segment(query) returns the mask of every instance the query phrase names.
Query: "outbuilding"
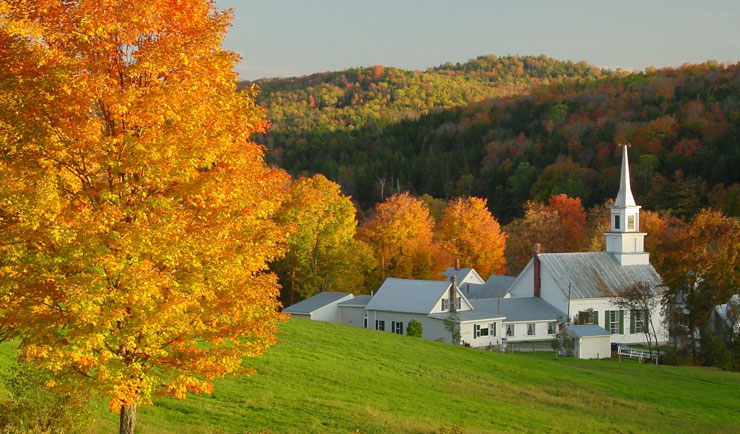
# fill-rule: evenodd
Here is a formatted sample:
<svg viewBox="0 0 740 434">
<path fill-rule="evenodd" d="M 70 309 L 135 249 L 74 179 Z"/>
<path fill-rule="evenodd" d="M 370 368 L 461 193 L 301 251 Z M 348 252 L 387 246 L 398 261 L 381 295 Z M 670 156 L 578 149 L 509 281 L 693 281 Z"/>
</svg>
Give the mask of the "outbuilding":
<svg viewBox="0 0 740 434">
<path fill-rule="evenodd" d="M 567 327 L 566 331 L 568 338 L 573 339 L 573 353 L 574 357 L 582 359 L 605 359 L 611 357 L 611 333 L 598 325 L 589 324 L 591 325 L 579 325 Z"/>
</svg>

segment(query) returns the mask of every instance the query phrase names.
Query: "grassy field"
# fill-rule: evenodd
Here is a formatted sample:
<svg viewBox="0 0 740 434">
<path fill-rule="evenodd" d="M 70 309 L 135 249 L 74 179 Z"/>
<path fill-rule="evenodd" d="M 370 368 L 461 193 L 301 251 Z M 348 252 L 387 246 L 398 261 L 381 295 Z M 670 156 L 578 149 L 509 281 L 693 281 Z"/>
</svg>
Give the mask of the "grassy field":
<svg viewBox="0 0 740 434">
<path fill-rule="evenodd" d="M 293 320 L 283 325 L 279 345 L 271 349 L 265 357 L 250 362 L 260 373 L 252 378 L 230 378 L 217 381 L 213 395 L 191 396 L 185 401 L 159 399 L 154 407 L 141 408 L 138 415 L 138 433 L 195 433 L 296 432 L 430 433 L 454 424 L 461 425 L 466 433 L 509 431 L 542 432 L 740 432 L 740 374 L 705 369 L 644 365 L 613 360 L 587 361 L 559 358 L 551 354 L 497 354 L 385 333 L 305 320 Z M 115 432 L 118 416 L 107 414 L 102 402 L 97 407 L 95 424 L 98 432 Z M 0 363 L 7 367 L 14 351 L 7 343 L 0 347 Z"/>
</svg>

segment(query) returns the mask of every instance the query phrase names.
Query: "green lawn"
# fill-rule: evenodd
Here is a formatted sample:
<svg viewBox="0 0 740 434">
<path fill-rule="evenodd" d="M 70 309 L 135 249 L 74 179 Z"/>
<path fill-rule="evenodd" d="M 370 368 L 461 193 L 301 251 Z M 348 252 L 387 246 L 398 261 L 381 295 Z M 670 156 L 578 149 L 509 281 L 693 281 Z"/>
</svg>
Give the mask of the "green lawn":
<svg viewBox="0 0 740 434">
<path fill-rule="evenodd" d="M 432 432 L 453 424 L 463 425 L 466 433 L 501 431 L 552 432 L 740 432 L 740 374 L 705 369 L 656 366 L 611 360 L 590 361 L 556 358 L 551 354 L 497 354 L 385 333 L 305 320 L 294 320 L 281 326 L 280 343 L 263 358 L 249 361 L 260 373 L 251 378 L 229 378 L 217 382 L 213 395 L 191 396 L 184 402 L 167 399 L 156 400 L 156 406 L 141 408 L 138 415 L 139 433 L 263 432 L 350 432 L 377 433 Z M 108 415 L 101 402 L 96 423 L 99 432 L 114 432 L 117 426 L 117 415 Z M 7 366 L 14 350 L 7 344 L 0 349 L 0 362 Z"/>
</svg>

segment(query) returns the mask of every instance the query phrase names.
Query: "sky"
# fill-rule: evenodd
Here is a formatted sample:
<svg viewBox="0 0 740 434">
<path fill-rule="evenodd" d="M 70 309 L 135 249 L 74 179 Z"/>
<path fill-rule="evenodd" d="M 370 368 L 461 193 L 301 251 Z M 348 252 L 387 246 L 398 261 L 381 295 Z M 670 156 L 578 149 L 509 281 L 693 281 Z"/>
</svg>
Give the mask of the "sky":
<svg viewBox="0 0 740 434">
<path fill-rule="evenodd" d="M 663 67 L 714 60 L 726 63 L 737 63 L 740 59 L 740 0 L 644 0 L 640 1 L 570 0 L 461 0 L 453 1 L 431 0 L 215 0 L 219 8 L 233 8 L 234 19 L 223 45 L 243 57 L 236 69 L 242 79 L 252 80 L 265 77 L 289 77 L 363 66 L 380 65 L 422 70 L 448 62 L 463 62 L 481 55 L 545 55 L 560 60 L 585 61 L 596 66 L 613 69 L 642 70 L 648 66 Z"/>
</svg>

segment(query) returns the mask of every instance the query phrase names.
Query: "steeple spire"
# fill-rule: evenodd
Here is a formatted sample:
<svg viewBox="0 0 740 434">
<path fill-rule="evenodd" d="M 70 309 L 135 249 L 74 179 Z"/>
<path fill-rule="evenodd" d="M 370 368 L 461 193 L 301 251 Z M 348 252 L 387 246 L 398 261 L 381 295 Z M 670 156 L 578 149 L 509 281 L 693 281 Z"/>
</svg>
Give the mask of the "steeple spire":
<svg viewBox="0 0 740 434">
<path fill-rule="evenodd" d="M 634 198 L 631 191 L 630 183 L 630 179 L 628 158 L 627 145 L 619 145 L 623 147 L 623 153 L 621 170 L 620 185 L 619 191 L 615 200 L 614 206 L 621 207 L 632 206 L 636 205 Z"/>
</svg>

